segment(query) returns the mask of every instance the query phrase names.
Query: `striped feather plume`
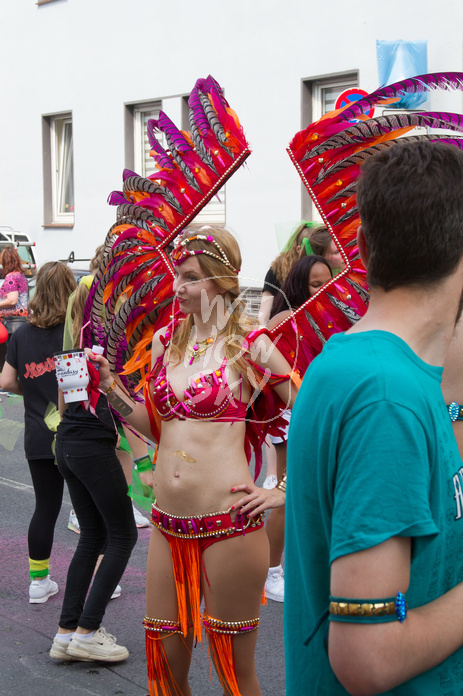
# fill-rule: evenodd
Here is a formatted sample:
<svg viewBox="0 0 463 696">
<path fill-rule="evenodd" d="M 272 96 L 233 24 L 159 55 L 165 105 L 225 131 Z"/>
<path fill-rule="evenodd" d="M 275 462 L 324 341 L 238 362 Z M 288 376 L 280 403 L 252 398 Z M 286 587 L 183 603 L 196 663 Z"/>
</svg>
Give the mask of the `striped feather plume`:
<svg viewBox="0 0 463 696">
<path fill-rule="evenodd" d="M 172 312 L 174 271 L 168 253 L 170 243 L 194 218 L 251 153 L 237 116 L 225 99 L 220 85 L 211 76 L 197 81 L 189 97 L 189 131 L 180 130 L 163 111 L 159 117 L 148 121 L 147 134 L 156 171 L 145 178 L 130 170 L 124 170 L 122 190 L 111 192 L 108 203 L 117 207 L 117 221 L 108 232 L 102 264 L 95 277 L 86 307 L 84 323 L 89 323 L 84 332 L 84 345 L 90 345 L 96 339 L 103 347 L 112 368 L 118 372 L 132 396 L 138 393 L 150 368 L 150 347 L 154 332 L 169 323 Z"/>
<path fill-rule="evenodd" d="M 288 148 L 288 152 L 320 215 L 342 255 L 346 266 L 342 271 L 272 332 L 278 345 L 289 359 L 295 360 L 302 373 L 331 334 L 348 329 L 365 313 L 369 296 L 365 269 L 361 261 L 356 241 L 359 218 L 356 202 L 356 183 L 364 162 L 382 150 L 396 144 L 399 139 L 440 141 L 456 147 L 463 148 L 463 115 L 444 112 L 394 113 L 367 119 L 366 115 L 371 108 L 390 106 L 405 94 L 439 90 L 461 90 L 463 86 L 463 73 L 437 73 L 410 78 L 379 89 L 340 110 L 330 112 L 295 135 Z M 416 126 L 454 132 L 442 134 L 410 135 Z"/>
</svg>

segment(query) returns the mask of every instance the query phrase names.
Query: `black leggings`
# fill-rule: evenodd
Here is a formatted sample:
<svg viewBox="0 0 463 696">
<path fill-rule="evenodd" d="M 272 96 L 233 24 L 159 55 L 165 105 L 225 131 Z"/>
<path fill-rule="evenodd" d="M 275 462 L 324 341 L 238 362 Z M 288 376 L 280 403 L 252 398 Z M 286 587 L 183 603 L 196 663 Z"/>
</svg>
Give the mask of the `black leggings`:
<svg viewBox="0 0 463 696">
<path fill-rule="evenodd" d="M 56 455 L 59 468 L 67 483 L 71 499 L 79 521 L 81 531 L 78 544 L 69 568 L 59 627 L 74 630 L 79 626 L 89 630 L 99 629 L 107 604 L 125 569 L 137 539 L 137 534 L 131 501 L 127 493 L 127 484 L 112 441 L 103 439 L 73 441 L 56 440 Z M 107 543 L 102 560 L 87 598 L 87 594 L 98 557 L 103 549 L 107 538 Z"/>
<path fill-rule="evenodd" d="M 61 508 L 63 493 L 64 480 L 53 458 L 33 459 L 28 462 L 35 494 L 36 505 L 28 530 L 28 543 L 29 557 L 34 560 L 44 560 L 50 558 L 53 542 L 55 525 Z"/>
</svg>

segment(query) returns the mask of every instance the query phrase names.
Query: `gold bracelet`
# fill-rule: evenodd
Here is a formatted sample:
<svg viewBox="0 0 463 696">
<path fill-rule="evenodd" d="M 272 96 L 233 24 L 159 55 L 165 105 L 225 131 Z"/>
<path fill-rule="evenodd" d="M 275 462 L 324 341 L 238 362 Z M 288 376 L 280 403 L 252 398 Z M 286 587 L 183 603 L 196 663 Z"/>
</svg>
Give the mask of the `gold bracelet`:
<svg viewBox="0 0 463 696">
<path fill-rule="evenodd" d="M 109 395 L 117 385 L 116 379 L 113 379 L 113 381 L 109 388 L 106 390 L 104 390 L 105 395 Z"/>
<path fill-rule="evenodd" d="M 285 493 L 286 493 L 286 480 L 287 482 L 286 469 L 283 475 L 276 485 L 275 487 Z"/>
</svg>

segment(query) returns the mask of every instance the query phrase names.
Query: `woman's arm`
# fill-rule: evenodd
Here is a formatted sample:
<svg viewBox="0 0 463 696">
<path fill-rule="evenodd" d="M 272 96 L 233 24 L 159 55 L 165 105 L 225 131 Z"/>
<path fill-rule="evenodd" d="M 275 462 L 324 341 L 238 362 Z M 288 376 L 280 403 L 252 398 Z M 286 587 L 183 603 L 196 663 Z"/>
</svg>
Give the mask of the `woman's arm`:
<svg viewBox="0 0 463 696">
<path fill-rule="evenodd" d="M 285 319 L 292 314 L 292 310 L 288 309 L 281 312 L 276 315 L 269 321 L 267 325 L 267 329 L 270 331 L 273 329 Z"/>
<path fill-rule="evenodd" d="M 141 457 L 148 456 L 148 447 L 145 441 L 138 437 L 136 433 L 129 429 L 126 425 L 122 424 L 122 427 L 129 446 L 130 448 L 133 460 L 140 459 Z M 139 472 L 140 479 L 144 484 L 153 488 L 153 469 Z"/>
<path fill-rule="evenodd" d="M 0 308 L 6 308 L 13 307 L 17 304 L 19 295 L 19 291 L 14 291 L 6 294 L 5 298 L 0 299 Z"/>
<path fill-rule="evenodd" d="M 0 387 L 5 390 L 22 396 L 22 390 L 21 385 L 18 378 L 18 371 L 14 368 L 5 360 L 0 379 Z"/>
<path fill-rule="evenodd" d="M 258 320 L 260 325 L 266 325 L 269 319 L 273 304 L 274 296 L 268 291 L 264 290 L 261 297 L 261 302 L 258 316 Z"/>
<path fill-rule="evenodd" d="M 440 597 L 421 607 L 409 610 L 403 624 L 398 621 L 365 624 L 330 621 L 328 646 L 330 663 L 337 677 L 350 694 L 357 696 L 370 696 L 392 690 L 397 686 L 441 663 L 463 645 L 463 626 L 461 609 L 463 602 L 463 582 Z M 411 539 L 404 537 L 394 537 L 374 547 L 338 558 L 331 564 L 331 595 L 338 597 L 375 599 L 395 596 L 399 590 L 405 594 L 409 585 L 410 573 Z"/>
<path fill-rule="evenodd" d="M 66 404 L 64 400 L 64 395 L 62 391 L 58 387 L 58 408 L 61 419 L 65 410 L 67 405 Z"/>
<path fill-rule="evenodd" d="M 263 334 L 255 340 L 250 349 L 250 354 L 251 360 L 264 370 L 268 369 L 272 375 L 292 375 L 292 368 L 280 352 L 272 342 L 268 335 Z M 291 377 L 283 382 L 272 387 L 286 405 L 287 408 L 292 408 L 297 394 L 297 388 Z"/>
<path fill-rule="evenodd" d="M 103 356 L 94 354 L 90 353 L 93 360 L 99 363 L 100 379 L 100 388 L 105 394 L 110 404 L 114 409 L 118 413 L 135 429 L 149 439 L 153 439 L 153 435 L 151 431 L 148 413 L 144 403 L 134 402 L 125 390 L 119 377 L 110 371 L 108 361 Z"/>
<path fill-rule="evenodd" d="M 93 354 L 91 350 L 87 348 L 86 353 L 90 356 L 92 360 L 99 363 L 100 384 L 99 387 L 105 394 L 109 402 L 116 412 L 120 414 L 132 427 L 148 439 L 154 441 L 154 436 L 151 430 L 149 417 L 146 405 L 139 402 L 134 402 L 124 388 L 119 377 L 110 371 L 109 362 L 101 355 Z M 164 334 L 166 329 L 164 328 L 159 331 L 154 335 L 151 349 L 152 357 L 151 365 L 153 366 L 156 360 L 163 353 L 164 349 L 159 337 Z"/>
</svg>

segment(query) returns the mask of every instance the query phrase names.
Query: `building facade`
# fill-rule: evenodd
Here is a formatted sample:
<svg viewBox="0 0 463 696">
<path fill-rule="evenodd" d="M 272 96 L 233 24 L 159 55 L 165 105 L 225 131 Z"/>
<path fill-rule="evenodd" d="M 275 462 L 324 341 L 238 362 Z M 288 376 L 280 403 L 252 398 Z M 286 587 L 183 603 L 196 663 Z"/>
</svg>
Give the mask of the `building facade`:
<svg viewBox="0 0 463 696">
<path fill-rule="evenodd" d="M 226 191 L 203 212 L 203 221 L 225 223 L 238 237 L 243 251 L 243 282 L 259 288 L 268 266 L 278 252 L 277 233 L 282 240 L 302 217 L 312 216 L 311 205 L 285 149 L 295 133 L 334 105 L 338 94 L 356 86 L 369 92 L 378 87 L 377 40 L 425 41 L 428 72 L 462 71 L 463 5 L 451 0 L 444 15 L 417 0 L 391 1 L 388 5 L 362 0 L 351 6 L 338 0 L 325 3 L 266 0 L 237 0 L 233 3 L 177 0 L 165 3 L 155 0 L 0 0 L 2 107 L 0 111 L 0 225 L 11 226 L 35 239 L 37 262 L 67 258 L 72 250 L 77 258 L 89 258 L 115 219 L 115 210 L 105 203 L 110 191 L 120 189 L 124 167 L 145 175 L 152 165 L 145 135 L 146 121 L 164 110 L 177 125 L 188 128 L 186 98 L 197 78 L 212 74 L 225 90 L 225 94 L 242 123 L 254 154 L 226 185 Z M 431 94 L 422 108 L 462 112 L 462 92 Z"/>
</svg>

